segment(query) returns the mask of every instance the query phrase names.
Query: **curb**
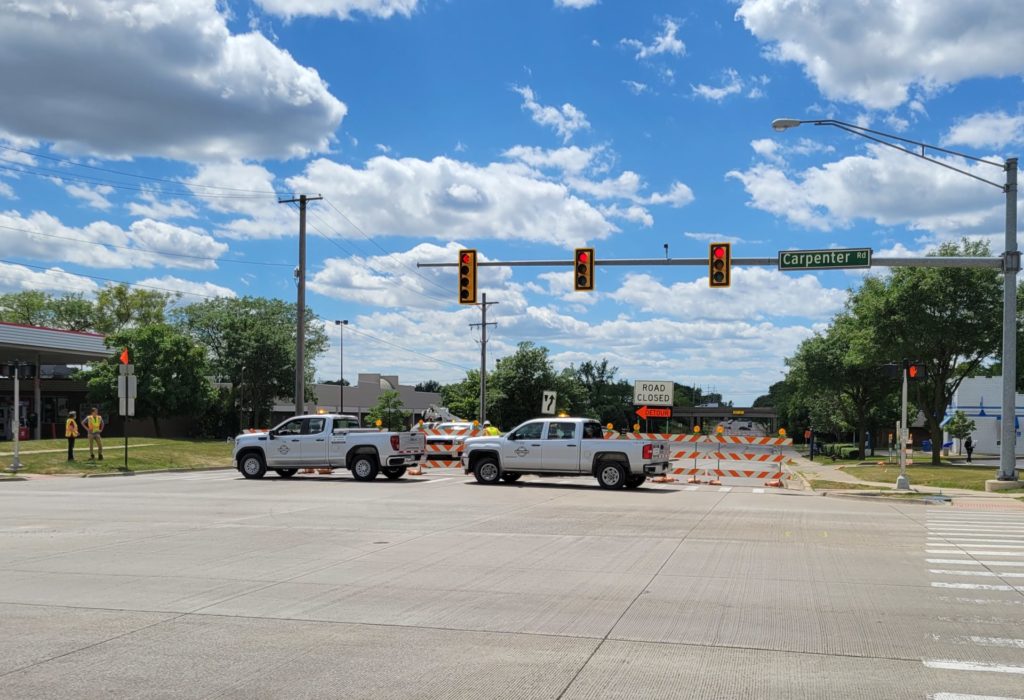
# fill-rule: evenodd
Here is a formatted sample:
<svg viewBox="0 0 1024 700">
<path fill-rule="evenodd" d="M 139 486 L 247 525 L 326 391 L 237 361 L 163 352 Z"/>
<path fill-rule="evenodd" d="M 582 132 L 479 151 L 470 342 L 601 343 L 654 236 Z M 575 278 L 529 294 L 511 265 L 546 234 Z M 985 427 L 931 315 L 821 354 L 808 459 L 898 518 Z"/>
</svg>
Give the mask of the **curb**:
<svg viewBox="0 0 1024 700">
<path fill-rule="evenodd" d="M 150 470 L 105 472 L 97 473 L 83 473 L 75 475 L 70 474 L 66 476 L 78 476 L 82 478 L 95 478 L 121 476 L 132 476 L 138 474 L 151 474 L 172 473 L 195 472 L 223 470 L 234 469 L 230 466 L 219 466 L 215 467 L 179 468 L 170 468 Z"/>
<path fill-rule="evenodd" d="M 8 476 L 3 474 L 0 478 L 0 482 L 6 482 L 11 481 L 9 482 L 20 481 L 25 481 L 29 480 L 25 477 L 13 475 Z"/>
<path fill-rule="evenodd" d="M 892 498 L 879 492 L 874 495 L 867 493 L 854 493 L 834 491 L 824 491 L 820 492 L 816 492 L 823 496 L 829 497 L 868 501 L 877 503 L 895 501 L 901 503 L 907 503 L 921 505 L 951 505 L 952 499 L 945 503 L 939 502 L 933 499 L 929 499 L 927 495 L 923 495 L 919 498 Z"/>
</svg>

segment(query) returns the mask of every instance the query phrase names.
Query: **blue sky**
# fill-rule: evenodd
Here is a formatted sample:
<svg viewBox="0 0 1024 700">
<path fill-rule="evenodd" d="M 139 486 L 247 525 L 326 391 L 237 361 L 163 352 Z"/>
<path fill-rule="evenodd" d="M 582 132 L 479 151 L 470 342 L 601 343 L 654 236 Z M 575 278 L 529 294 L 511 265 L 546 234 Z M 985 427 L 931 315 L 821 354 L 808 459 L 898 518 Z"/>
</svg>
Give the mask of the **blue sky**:
<svg viewBox="0 0 1024 700">
<path fill-rule="evenodd" d="M 183 292 L 185 302 L 221 295 L 262 295 L 293 299 L 298 214 L 273 193 L 323 194 L 310 208 L 308 302 L 324 320 L 347 318 L 345 376 L 363 372 L 398 373 L 404 381 L 454 381 L 479 362 L 474 330 L 480 312 L 456 305 L 454 271 L 415 269 L 416 262 L 454 260 L 458 247 L 476 247 L 485 259 L 569 259 L 574 245 L 593 245 L 598 258 L 652 257 L 703 257 L 710 240 L 732 240 L 735 257 L 772 256 L 786 248 L 872 247 L 876 255 L 918 253 L 962 235 L 987 238 L 1000 253 L 1003 199 L 996 189 L 828 127 L 805 126 L 779 135 L 769 128 L 774 117 L 838 119 L 998 160 L 1019 154 L 1024 140 L 1024 19 L 1006 2 L 791 0 L 742 0 L 695 3 L 600 0 L 286 0 L 145 2 L 128 0 L 41 1 L 0 8 L 0 239 L 5 240 L 0 290 L 96 291 L 110 279 Z M 496 305 L 490 357 L 501 357 L 525 339 L 547 346 L 558 366 L 606 357 L 629 379 L 670 379 L 716 389 L 738 404 L 746 404 L 783 376 L 784 358 L 839 310 L 862 276 L 852 273 L 795 274 L 764 268 L 737 268 L 729 290 L 708 290 L 705 269 L 688 267 L 598 268 L 596 293 L 574 293 L 567 269 L 482 268 L 479 283 Z M 337 377 L 337 344 L 317 362 L 321 379 Z M 950 161 L 999 182 L 999 169 Z"/>
</svg>

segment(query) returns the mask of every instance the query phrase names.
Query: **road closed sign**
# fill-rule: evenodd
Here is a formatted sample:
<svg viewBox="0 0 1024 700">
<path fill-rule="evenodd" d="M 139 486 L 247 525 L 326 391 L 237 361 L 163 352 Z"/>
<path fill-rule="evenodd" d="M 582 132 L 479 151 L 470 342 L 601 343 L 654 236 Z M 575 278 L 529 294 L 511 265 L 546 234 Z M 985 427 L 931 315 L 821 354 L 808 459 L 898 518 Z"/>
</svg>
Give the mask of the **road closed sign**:
<svg viewBox="0 0 1024 700">
<path fill-rule="evenodd" d="M 639 406 L 672 406 L 674 395 L 674 381 L 636 380 L 634 386 L 634 393 L 633 404 Z"/>
</svg>

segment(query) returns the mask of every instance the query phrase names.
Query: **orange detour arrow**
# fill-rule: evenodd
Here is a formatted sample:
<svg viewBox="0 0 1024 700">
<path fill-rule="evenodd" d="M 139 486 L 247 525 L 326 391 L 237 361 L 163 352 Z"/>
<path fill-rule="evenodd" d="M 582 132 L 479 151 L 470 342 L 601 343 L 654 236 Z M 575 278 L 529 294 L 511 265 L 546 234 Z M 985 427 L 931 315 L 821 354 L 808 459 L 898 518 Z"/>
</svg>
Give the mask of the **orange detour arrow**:
<svg viewBox="0 0 1024 700">
<path fill-rule="evenodd" d="M 646 420 L 649 415 L 648 410 L 649 410 L 647 406 L 643 406 L 638 409 L 635 412 L 639 417 Z"/>
</svg>

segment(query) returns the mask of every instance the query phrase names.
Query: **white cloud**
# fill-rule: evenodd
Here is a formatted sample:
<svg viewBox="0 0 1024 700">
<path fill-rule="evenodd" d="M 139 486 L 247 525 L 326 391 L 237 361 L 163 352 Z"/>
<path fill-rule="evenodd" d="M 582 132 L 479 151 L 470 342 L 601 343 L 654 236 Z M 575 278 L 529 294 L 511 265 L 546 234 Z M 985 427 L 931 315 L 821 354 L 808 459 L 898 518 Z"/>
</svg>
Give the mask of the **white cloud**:
<svg viewBox="0 0 1024 700">
<path fill-rule="evenodd" d="M 720 102 L 730 95 L 738 94 L 742 92 L 744 88 L 744 82 L 735 69 L 728 68 L 723 71 L 723 78 L 721 87 L 714 87 L 703 84 L 691 85 L 693 94 L 712 101 Z"/>
<path fill-rule="evenodd" d="M 649 90 L 649 86 L 644 83 L 631 80 L 623 80 L 622 83 L 635 95 L 639 95 Z"/>
<path fill-rule="evenodd" d="M 523 97 L 523 109 L 529 111 L 534 122 L 540 125 L 553 128 L 564 142 L 568 142 L 577 131 L 591 128 L 583 112 L 570 103 L 566 103 L 559 107 L 547 105 L 541 105 L 536 99 L 533 90 L 528 86 L 522 87 L 516 86 L 512 88 Z"/>
<path fill-rule="evenodd" d="M 740 319 L 759 320 L 769 317 L 829 318 L 842 308 L 848 295 L 846 290 L 823 287 L 813 274 L 796 275 L 759 267 L 734 267 L 732 271 L 732 286 L 726 289 L 711 289 L 705 279 L 666 285 L 648 274 L 628 274 L 621 288 L 609 295 L 613 299 L 643 311 L 687 319 L 696 316 L 723 319 Z"/>
<path fill-rule="evenodd" d="M 68 273 L 58 267 L 52 267 L 44 271 L 35 270 L 21 265 L 14 264 L 0 263 L 0 290 L 9 292 L 26 291 L 41 291 L 54 292 L 59 294 L 68 293 L 80 293 L 91 294 L 99 289 L 99 285 L 87 278 Z"/>
<path fill-rule="evenodd" d="M 1024 143 L 1024 114 L 1012 116 L 1003 111 L 980 113 L 958 121 L 943 138 L 943 145 L 962 145 L 978 148 L 990 147 L 1002 148 L 1008 145 Z"/>
<path fill-rule="evenodd" d="M 68 226 L 46 212 L 35 212 L 26 218 L 16 211 L 0 212 L 0 236 L 21 257 L 46 261 L 64 261 L 95 268 L 118 268 L 122 269 L 164 267 L 199 269 L 214 269 L 217 264 L 211 260 L 202 260 L 161 255 L 160 252 L 179 253 L 205 257 L 216 258 L 226 253 L 229 247 L 198 228 L 184 228 L 150 219 L 135 221 L 126 229 L 106 221 L 97 221 L 82 227 Z"/>
<path fill-rule="evenodd" d="M 150 155 L 189 160 L 218 159 L 227 157 L 286 158 L 326 150 L 347 109 L 334 97 L 316 71 L 301 65 L 259 33 L 231 34 L 222 5 L 211 0 L 182 0 L 172 3 L 136 2 L 132 0 L 40 0 L 30 3 L 4 3 L 0 8 L 0 90 L 6 106 L 0 114 L 0 129 L 18 136 L 56 142 L 62 150 L 92 152 L 113 156 Z"/>
<path fill-rule="evenodd" d="M 134 201 L 127 204 L 130 215 L 150 218 L 160 220 L 186 218 L 196 218 L 198 212 L 191 203 L 181 199 L 173 199 L 167 202 L 160 202 L 153 192 L 145 192 L 140 197 L 141 201 Z"/>
<path fill-rule="evenodd" d="M 15 199 L 17 198 L 13 189 L 7 182 L 0 181 L 0 197 L 11 199 Z"/>
<path fill-rule="evenodd" d="M 386 154 L 390 153 L 392 149 L 388 146 L 378 142 L 375 146 L 378 151 L 382 153 Z"/>
<path fill-rule="evenodd" d="M 694 196 L 691 189 L 683 183 L 678 182 L 674 182 L 666 193 L 655 193 L 646 199 L 646 203 L 655 205 L 666 204 L 674 208 L 678 208 L 686 205 L 694 201 Z"/>
<path fill-rule="evenodd" d="M 609 218 L 615 218 L 629 221 L 640 224 L 646 227 L 651 227 L 654 222 L 653 217 L 647 209 L 638 205 L 631 205 L 624 208 L 616 204 L 609 206 L 599 206 L 598 209 L 603 215 Z"/>
<path fill-rule="evenodd" d="M 797 62 L 828 99 L 857 103 L 874 109 L 891 109 L 907 101 L 914 89 L 927 95 L 944 86 L 975 77 L 1020 75 L 1024 70 L 1024 52 L 1020 52 L 1021 24 L 1019 7 L 1001 0 L 975 0 L 967 4 L 959 0 L 907 0 L 897 3 L 885 0 L 798 2 L 791 0 L 741 0 L 736 16 L 755 37 L 768 44 L 767 54 L 776 60 Z"/>
<path fill-rule="evenodd" d="M 655 193 L 645 197 L 642 193 L 645 185 L 642 179 L 636 172 L 626 170 L 616 177 L 597 181 L 579 177 L 570 177 L 566 180 L 575 190 L 599 199 L 626 199 L 639 204 L 659 205 L 665 204 L 678 208 L 691 203 L 694 199 L 692 191 L 687 185 L 679 182 L 672 183 L 669 190 L 663 193 Z"/>
<path fill-rule="evenodd" d="M 803 156 L 814 154 L 835 152 L 834 146 L 826 145 L 808 138 L 802 138 L 795 140 L 788 140 L 784 142 L 771 138 L 763 138 L 751 141 L 750 145 L 757 155 L 765 160 L 784 167 L 787 162 L 787 157 L 793 154 Z"/>
<path fill-rule="evenodd" d="M 397 235 L 446 240 L 515 239 L 572 247 L 590 241 L 605 239 L 618 229 L 590 204 L 571 193 L 566 185 L 541 178 L 535 171 L 520 163 L 494 163 L 480 166 L 439 156 L 429 161 L 412 158 L 394 159 L 378 155 L 359 168 L 325 159 L 311 161 L 304 173 L 287 180 L 292 190 L 321 192 L 369 235 Z M 315 211 L 346 238 L 359 235 L 329 208 L 320 206 Z M 256 219 L 245 228 L 255 236 L 274 235 Z"/>
<path fill-rule="evenodd" d="M 627 38 L 621 39 L 619 44 L 636 49 L 635 59 L 640 60 L 663 54 L 681 56 L 685 54 L 685 44 L 677 36 L 679 25 L 671 19 L 664 19 L 663 24 L 663 31 L 655 38 L 651 44 L 644 44 L 641 40 Z"/>
<path fill-rule="evenodd" d="M 157 278 L 148 278 L 135 283 L 142 287 L 155 287 L 165 290 L 181 293 L 188 296 L 229 297 L 233 298 L 237 296 L 235 292 L 228 288 L 208 282 L 196 282 L 168 275 Z M 184 299 L 186 303 L 195 299 Z"/>
<path fill-rule="evenodd" d="M 82 184 L 70 183 L 62 183 L 66 192 L 73 197 L 82 200 L 91 207 L 101 210 L 107 210 L 111 208 L 112 204 L 107 197 L 114 192 L 114 188 L 108 185 L 99 185 L 91 186 Z"/>
<path fill-rule="evenodd" d="M 232 214 L 241 214 L 244 218 L 235 218 L 219 228 L 220 233 L 231 238 L 250 239 L 261 239 L 291 236 L 297 234 L 297 215 L 291 205 L 279 204 L 277 195 L 213 198 L 202 200 L 205 207 L 214 212 Z M 275 185 L 274 175 L 266 168 L 260 165 L 238 162 L 207 163 L 198 167 L 195 176 L 185 179 L 185 184 L 196 193 L 209 193 L 211 186 L 229 187 L 259 192 L 280 190 Z"/>
<path fill-rule="evenodd" d="M 592 167 L 597 159 L 605 150 L 602 145 L 584 149 L 577 146 L 570 146 L 557 149 L 544 149 L 539 147 L 518 145 L 510 148 L 503 153 L 504 157 L 516 160 L 535 168 L 545 169 L 550 168 L 558 169 L 571 174 L 580 173 Z"/>
<path fill-rule="evenodd" d="M 809 168 L 793 176 L 776 166 L 760 162 L 745 171 L 731 171 L 726 176 L 741 181 L 751 198 L 749 205 L 803 226 L 825 231 L 848 226 L 856 219 L 869 219 L 883 226 L 906 225 L 916 229 L 954 237 L 1001 230 L 1003 203 L 995 188 L 969 179 L 960 174 L 880 145 L 869 144 L 866 155 L 850 156 L 823 166 Z M 999 182 L 1003 176 L 994 167 L 950 157 L 938 159 L 978 176 Z"/>
<path fill-rule="evenodd" d="M 741 237 L 726 235 L 719 233 L 693 232 L 684 232 L 684 236 L 691 239 L 711 243 L 715 242 L 736 243 L 746 242 L 757 243 L 761 241 L 747 241 Z"/>
<path fill-rule="evenodd" d="M 397 14 L 409 18 L 417 8 L 419 0 L 255 0 L 263 9 L 270 13 L 289 19 L 299 16 L 335 17 L 340 20 L 349 20 L 357 12 L 373 18 L 387 19 Z"/>
<path fill-rule="evenodd" d="M 576 9 L 582 9 L 594 6 L 598 4 L 600 0 L 554 0 L 554 5 L 557 7 Z"/>
</svg>

